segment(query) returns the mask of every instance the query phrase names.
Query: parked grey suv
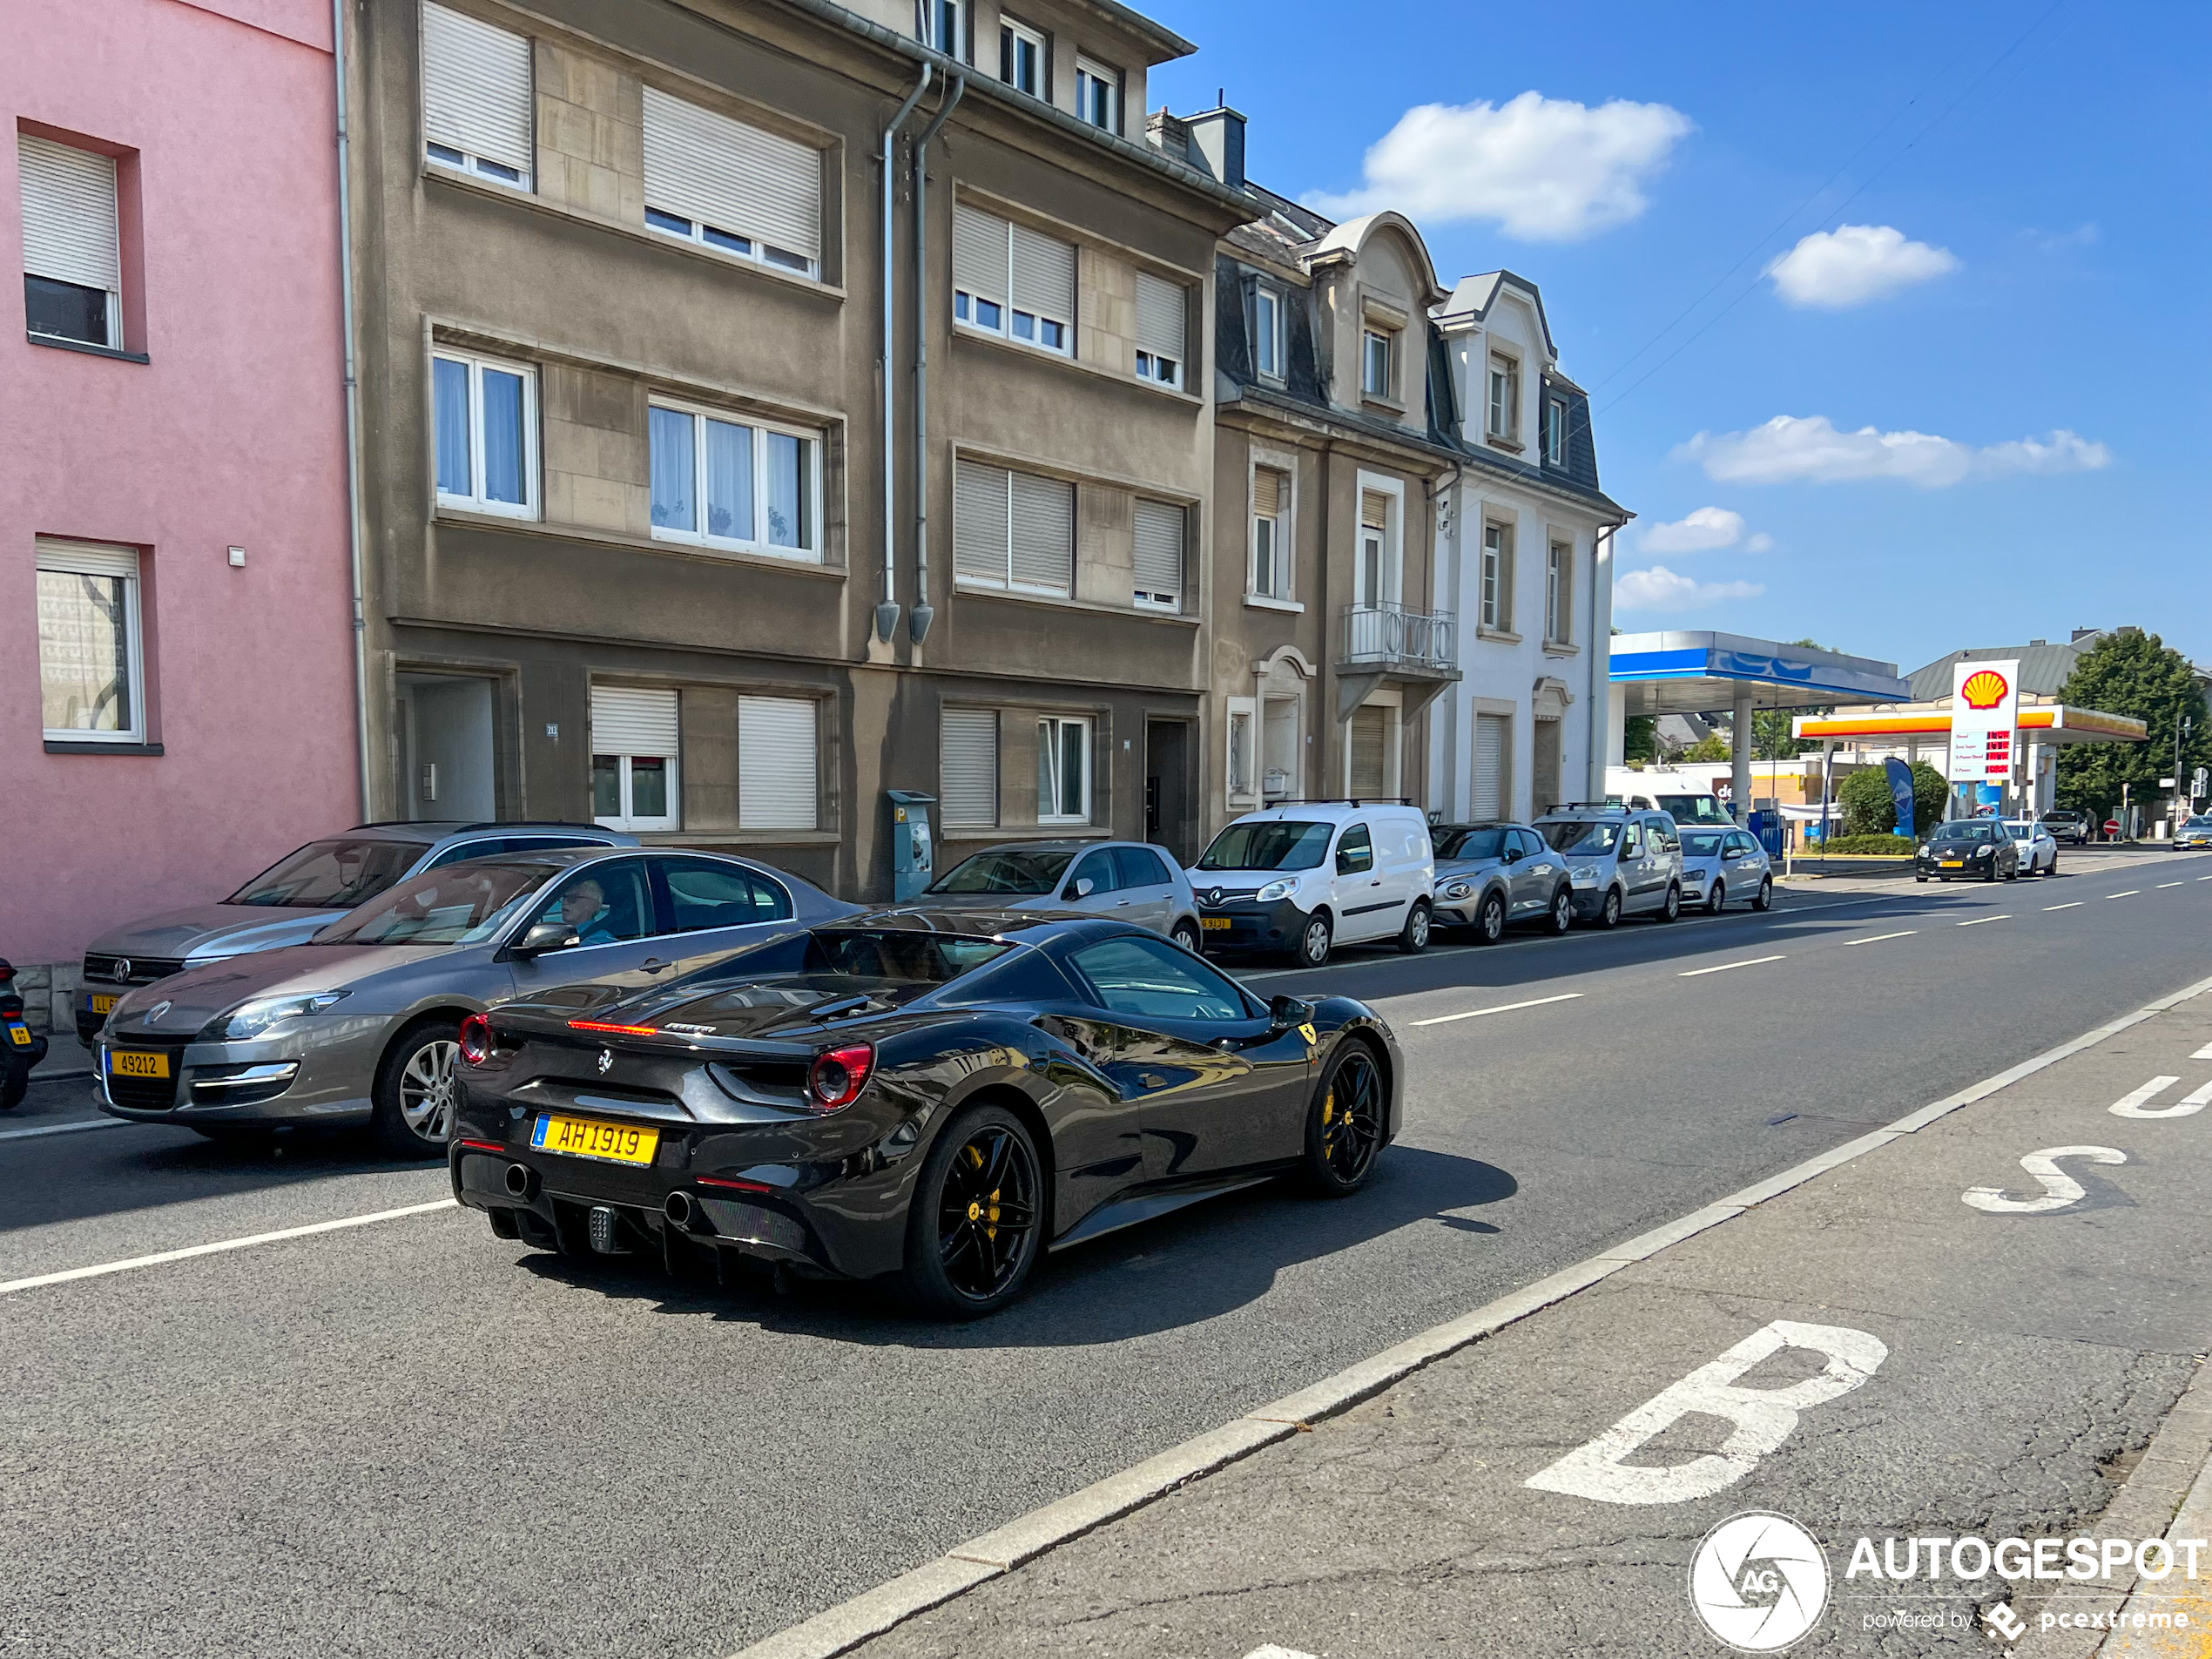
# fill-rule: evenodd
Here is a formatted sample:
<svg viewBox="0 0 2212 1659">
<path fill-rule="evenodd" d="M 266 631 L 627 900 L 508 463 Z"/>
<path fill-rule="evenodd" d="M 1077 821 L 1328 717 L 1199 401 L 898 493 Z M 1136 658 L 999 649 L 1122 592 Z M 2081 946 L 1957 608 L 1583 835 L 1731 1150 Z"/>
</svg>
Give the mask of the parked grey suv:
<svg viewBox="0 0 2212 1659">
<path fill-rule="evenodd" d="M 1575 915 L 1611 928 L 1626 914 L 1647 914 L 1657 921 L 1672 921 L 1680 915 L 1683 894 L 1681 842 L 1676 822 L 1668 813 L 1588 804 L 1549 812 L 1534 826 L 1568 864 Z"/>
<path fill-rule="evenodd" d="M 1539 922 L 1548 933 L 1564 934 L 1573 921 L 1572 890 L 1564 860 L 1533 828 L 1512 823 L 1489 822 L 1467 825 L 1438 825 L 1430 832 L 1436 855 L 1434 920 L 1439 925 L 1471 927 L 1480 943 L 1497 943 L 1510 922 Z"/>
<path fill-rule="evenodd" d="M 558 823 L 409 822 L 367 825 L 302 846 L 222 901 L 163 913 L 101 934 L 87 950 L 75 1011 L 78 1036 L 89 1049 L 122 992 L 208 962 L 304 942 L 338 917 L 407 878 L 461 860 L 581 846 L 634 846 L 634 835 L 595 826 Z"/>
<path fill-rule="evenodd" d="M 1164 849 L 1148 844 L 1069 840 L 1013 842 L 985 848 L 953 867 L 926 890 L 928 907 L 1081 913 L 1109 917 L 1159 932 L 1194 952 L 1200 950 L 1201 927 L 1188 874 Z"/>
<path fill-rule="evenodd" d="M 98 1036 L 97 1071 L 104 1109 L 117 1117 L 187 1126 L 213 1138 L 283 1126 L 369 1123 L 384 1149 L 398 1155 L 430 1155 L 442 1149 L 451 1122 L 459 1027 L 465 1017 L 519 995 L 541 998 L 584 982 L 640 990 L 668 983 L 791 927 L 817 925 L 858 911 L 806 882 L 761 864 L 705 853 L 594 847 L 509 854 L 445 865 L 401 881 L 320 931 L 311 942 L 199 967 L 124 994 Z"/>
</svg>

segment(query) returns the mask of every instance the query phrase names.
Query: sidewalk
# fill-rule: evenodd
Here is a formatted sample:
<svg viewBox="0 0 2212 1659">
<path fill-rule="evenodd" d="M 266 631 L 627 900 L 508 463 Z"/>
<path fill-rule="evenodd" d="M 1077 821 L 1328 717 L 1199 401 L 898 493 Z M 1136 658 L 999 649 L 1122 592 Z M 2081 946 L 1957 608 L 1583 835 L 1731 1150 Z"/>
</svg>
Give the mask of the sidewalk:
<svg viewBox="0 0 2212 1659">
<path fill-rule="evenodd" d="M 1714 1206 L 1680 1242 L 1622 1245 L 1597 1283 L 1444 1357 L 1384 1391 L 1009 1571 L 973 1568 L 983 1582 L 852 1650 L 878 1659 L 1025 1655 L 1241 1658 L 1267 1646 L 1328 1659 L 1527 1652 L 1676 1655 L 1725 1652 L 1690 1600 L 1690 1572 L 1719 1522 L 1750 1511 L 1789 1518 L 1825 1546 L 1827 1596 L 1797 1653 L 2090 1655 L 2133 1581 L 2128 1563 L 2088 1581 L 2008 1577 L 1947 1550 L 1933 1579 L 1914 1541 L 2125 1539 L 2128 1549 L 2165 1533 L 2194 1480 L 2177 1534 L 2212 1538 L 2212 1383 L 2184 1399 L 2212 1342 L 2212 1239 L 2202 1224 L 2212 1136 L 2212 995 L 2181 1003 L 1912 1130 L 1780 1195 Z M 1701 1590 L 1711 1619 L 1778 1617 L 1808 1568 L 1777 1547 Z M 2212 1628 L 2129 1634 L 2112 1655 L 2212 1653 Z M 2211 1546 L 2198 1580 L 2142 1585 L 2126 1608 L 2203 1609 Z"/>
</svg>

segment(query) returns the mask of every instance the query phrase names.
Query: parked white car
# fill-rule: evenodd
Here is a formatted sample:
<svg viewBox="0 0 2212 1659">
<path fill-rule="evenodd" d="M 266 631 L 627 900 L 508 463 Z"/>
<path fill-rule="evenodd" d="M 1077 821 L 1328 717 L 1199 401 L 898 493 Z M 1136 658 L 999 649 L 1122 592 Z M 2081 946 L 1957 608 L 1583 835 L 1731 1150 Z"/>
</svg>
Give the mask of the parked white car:
<svg viewBox="0 0 2212 1659">
<path fill-rule="evenodd" d="M 1681 826 L 1683 900 L 1686 905 L 1703 906 L 1709 913 L 1719 914 L 1730 900 L 1748 900 L 1755 909 L 1764 911 L 1771 907 L 1773 888 L 1770 860 L 1762 844 L 1746 830 Z"/>
<path fill-rule="evenodd" d="M 2023 875 L 2055 875 L 2058 860 L 2058 843 L 2047 826 L 2037 819 L 2005 820 L 2006 830 L 2015 844 L 2019 857 L 2019 873 Z"/>
<path fill-rule="evenodd" d="M 1325 963 L 1333 945 L 1394 941 L 1401 951 L 1416 954 L 1427 947 L 1434 900 L 1434 853 L 1426 818 L 1419 809 L 1400 804 L 1353 801 L 1289 804 L 1244 815 L 1224 828 L 1190 872 L 1208 949 L 1287 951 L 1304 967 Z"/>
</svg>

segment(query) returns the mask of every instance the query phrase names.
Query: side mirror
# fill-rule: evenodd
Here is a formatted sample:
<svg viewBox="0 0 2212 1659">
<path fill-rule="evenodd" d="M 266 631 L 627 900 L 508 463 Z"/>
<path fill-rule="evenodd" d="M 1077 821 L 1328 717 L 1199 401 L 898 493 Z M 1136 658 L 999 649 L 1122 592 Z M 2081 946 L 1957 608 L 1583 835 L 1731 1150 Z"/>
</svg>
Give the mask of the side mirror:
<svg viewBox="0 0 2212 1659">
<path fill-rule="evenodd" d="M 581 935 L 563 921 L 553 920 L 536 922 L 509 947 L 509 955 L 527 959 L 548 952 L 577 947 L 582 944 Z"/>
<path fill-rule="evenodd" d="M 1523 855 L 1518 846 L 1507 846 L 1502 853 L 1502 860 L 1507 864 L 1512 864 L 1520 860 Z"/>
<path fill-rule="evenodd" d="M 1269 1015 L 1271 1027 L 1278 1031 L 1311 1022 L 1315 1012 L 1312 1002 L 1288 995 L 1282 995 L 1273 997 L 1269 1005 Z"/>
<path fill-rule="evenodd" d="M 1069 884 L 1063 893 L 1063 898 L 1070 900 L 1080 900 L 1087 897 L 1095 890 L 1096 883 L 1090 878 L 1082 878 Z"/>
</svg>

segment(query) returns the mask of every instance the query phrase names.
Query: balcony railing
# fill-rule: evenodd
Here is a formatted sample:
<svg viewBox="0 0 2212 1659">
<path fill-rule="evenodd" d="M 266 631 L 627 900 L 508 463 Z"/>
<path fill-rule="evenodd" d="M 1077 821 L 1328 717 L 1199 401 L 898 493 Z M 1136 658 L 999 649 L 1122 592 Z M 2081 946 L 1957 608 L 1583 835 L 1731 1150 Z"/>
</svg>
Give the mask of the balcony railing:
<svg viewBox="0 0 2212 1659">
<path fill-rule="evenodd" d="M 1446 671 L 1456 666 L 1456 620 L 1453 613 L 1412 611 L 1393 602 L 1346 606 L 1343 612 L 1343 659 L 1345 663 Z"/>
</svg>

